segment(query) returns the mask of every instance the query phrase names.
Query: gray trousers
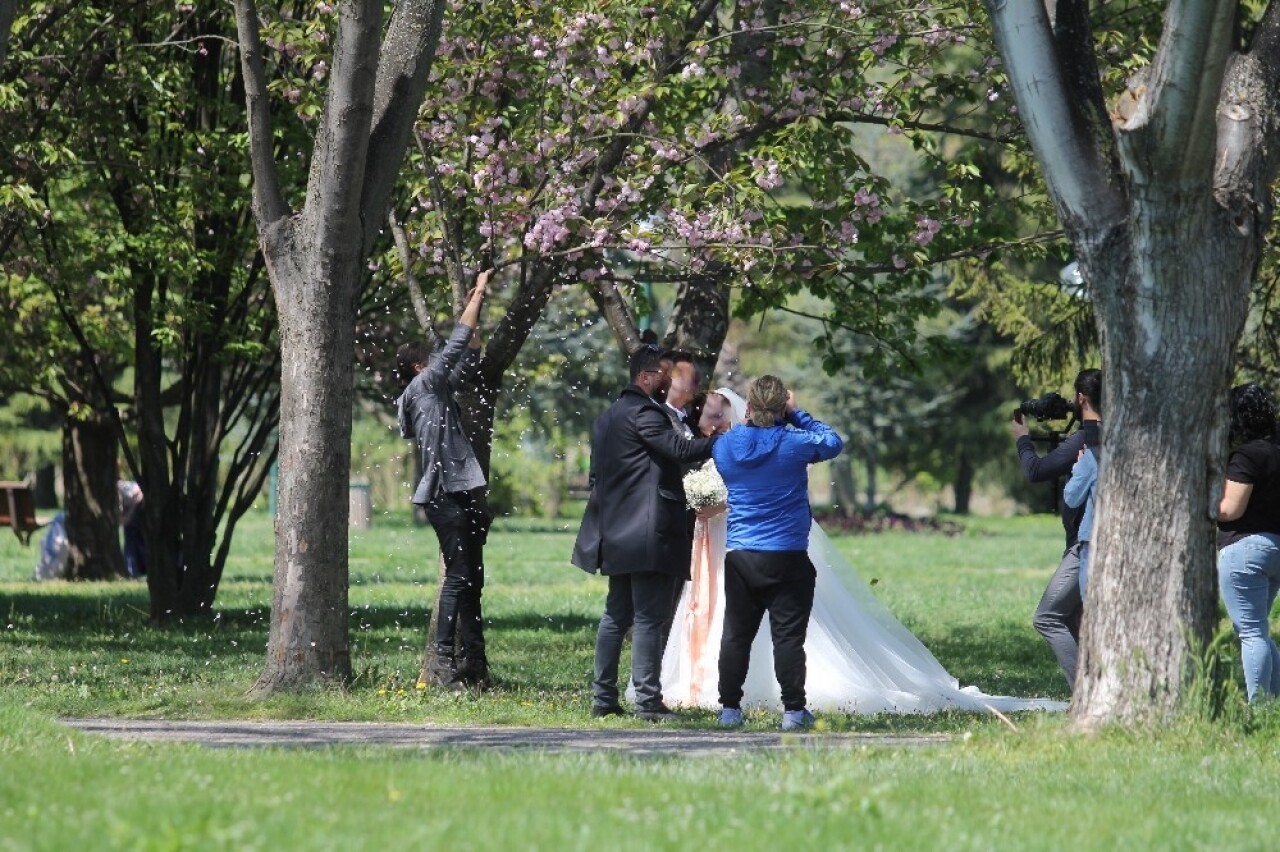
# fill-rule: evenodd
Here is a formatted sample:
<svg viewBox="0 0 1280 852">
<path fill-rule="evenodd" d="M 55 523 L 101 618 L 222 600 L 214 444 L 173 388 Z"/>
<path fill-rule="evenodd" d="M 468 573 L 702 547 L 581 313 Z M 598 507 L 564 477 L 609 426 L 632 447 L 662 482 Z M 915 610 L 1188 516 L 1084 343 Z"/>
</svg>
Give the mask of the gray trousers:
<svg viewBox="0 0 1280 852">
<path fill-rule="evenodd" d="M 1083 607 L 1079 584 L 1080 547 L 1078 543 L 1066 550 L 1037 606 L 1033 619 L 1033 625 L 1046 641 L 1057 659 L 1070 688 L 1074 689 L 1077 663 L 1080 621 Z"/>
<path fill-rule="evenodd" d="M 623 642 L 628 630 L 633 628 L 631 673 L 635 689 L 637 709 L 653 709 L 662 703 L 661 678 L 662 659 L 683 580 L 671 575 L 653 571 L 609 576 L 609 589 L 596 640 L 593 689 L 593 700 L 596 707 L 605 708 L 619 705 L 618 673 Z"/>
</svg>

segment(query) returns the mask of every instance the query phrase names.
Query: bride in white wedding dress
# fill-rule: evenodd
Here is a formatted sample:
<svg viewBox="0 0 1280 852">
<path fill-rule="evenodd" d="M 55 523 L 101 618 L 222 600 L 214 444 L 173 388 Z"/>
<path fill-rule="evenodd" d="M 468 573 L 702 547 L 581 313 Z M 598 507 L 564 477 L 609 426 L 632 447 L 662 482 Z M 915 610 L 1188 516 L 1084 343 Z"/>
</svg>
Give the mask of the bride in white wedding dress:
<svg viewBox="0 0 1280 852">
<path fill-rule="evenodd" d="M 812 710 L 866 714 L 883 713 L 927 713 L 950 709 L 1003 712 L 1036 709 L 1066 709 L 1066 702 L 987 695 L 972 687 L 961 687 L 929 650 L 880 603 L 815 521 L 811 526 L 808 552 L 817 572 L 814 602 L 805 644 L 807 707 Z M 718 661 L 723 624 L 726 512 L 702 509 L 697 520 L 693 543 L 692 578 L 685 586 L 676 611 L 662 666 L 663 699 L 671 706 L 718 708 Z M 774 674 L 769 630 L 761 628 L 753 645 L 742 706 L 782 709 L 780 689 Z M 714 430 L 718 415 L 737 425 L 745 418 L 745 400 L 727 387 L 710 394 L 701 425 Z M 719 478 L 710 461 L 698 475 L 704 484 Z"/>
</svg>

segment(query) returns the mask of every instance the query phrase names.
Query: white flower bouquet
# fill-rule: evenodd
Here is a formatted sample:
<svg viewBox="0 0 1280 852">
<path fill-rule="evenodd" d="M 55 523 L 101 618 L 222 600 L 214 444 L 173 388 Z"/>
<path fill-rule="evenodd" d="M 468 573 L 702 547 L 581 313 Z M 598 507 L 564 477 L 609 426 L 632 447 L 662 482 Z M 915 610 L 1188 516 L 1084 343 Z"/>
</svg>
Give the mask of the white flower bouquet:
<svg viewBox="0 0 1280 852">
<path fill-rule="evenodd" d="M 727 488 L 713 461 L 709 460 L 704 466 L 686 473 L 683 479 L 683 485 L 688 506 L 696 510 L 724 504 L 727 500 Z"/>
</svg>

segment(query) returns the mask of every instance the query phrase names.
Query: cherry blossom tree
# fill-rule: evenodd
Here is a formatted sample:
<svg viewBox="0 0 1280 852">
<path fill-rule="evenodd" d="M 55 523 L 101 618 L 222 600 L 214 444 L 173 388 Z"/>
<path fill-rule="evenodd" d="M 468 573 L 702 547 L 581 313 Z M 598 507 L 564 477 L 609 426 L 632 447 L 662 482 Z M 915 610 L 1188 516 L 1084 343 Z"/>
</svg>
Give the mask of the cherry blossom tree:
<svg viewBox="0 0 1280 852">
<path fill-rule="evenodd" d="M 740 310 L 750 315 L 779 307 L 798 286 L 829 298 L 828 330 L 841 329 L 879 341 L 871 357 L 887 364 L 899 340 L 915 338 L 914 320 L 936 306 L 919 288 L 940 262 L 998 240 L 989 186 L 964 152 L 939 142 L 948 136 L 1002 145 L 1011 124 L 980 108 L 989 91 L 967 42 L 976 36 L 964 9 L 890 3 L 877 6 L 767 0 L 729 4 L 703 1 L 650 7 L 525 3 L 518 11 L 472 8 L 450 20 L 435 81 L 434 111 L 424 113 L 413 196 L 403 215 L 410 242 L 420 247 L 419 277 L 456 280 L 465 259 L 487 259 L 512 268 L 508 311 L 488 347 L 489 375 L 498 376 L 554 289 L 574 284 L 591 288 L 625 348 L 635 344 L 629 288 L 640 282 L 662 281 L 680 286 L 671 341 L 714 359 L 721 337 L 705 339 L 707 313 L 727 314 L 728 291 L 708 295 L 697 291 L 733 285 Z M 913 154 L 934 180 L 924 191 L 892 186 L 859 151 L 858 125 L 886 126 L 914 145 Z"/>
<path fill-rule="evenodd" d="M 435 292 L 451 290 L 456 306 L 465 290 L 467 268 L 494 263 L 506 292 L 503 312 L 487 342 L 483 382 L 489 399 L 550 297 L 568 288 L 588 289 L 625 349 L 636 345 L 637 285 L 656 282 L 678 287 L 667 342 L 715 361 L 730 306 L 746 317 L 782 308 L 797 289 L 808 289 L 827 300 L 819 337 L 848 334 L 867 339 L 867 367 L 882 367 L 906 356 L 917 336 L 917 319 L 937 309 L 937 293 L 924 288 L 945 260 L 1000 248 L 1019 196 L 999 197 L 978 166 L 974 147 L 1004 149 L 1016 126 L 986 79 L 988 66 L 967 10 L 891 3 L 865 9 L 854 4 L 755 2 L 691 2 L 636 7 L 535 3 L 509 9 L 458 7 L 449 22 L 412 160 L 408 193 L 396 216 L 405 238 L 381 258 L 382 277 L 398 283 L 406 272 Z M 900 144 L 897 156 L 912 159 L 923 181 L 896 186 L 865 157 L 864 147 L 881 143 L 866 127 Z M 827 346 L 829 366 L 840 366 L 839 347 Z M 1024 244 L 1035 247 L 1047 237 L 1033 234 Z"/>
<path fill-rule="evenodd" d="M 320 461 L 344 470 L 342 411 L 350 374 L 332 359 L 351 348 L 341 329 L 358 283 L 351 275 L 372 256 L 372 287 L 413 279 L 458 304 L 475 270 L 492 265 L 499 269 L 479 382 L 462 397 L 476 453 L 487 466 L 493 411 L 505 374 L 553 297 L 588 292 L 624 349 L 636 345 L 640 285 L 659 282 L 678 288 L 666 342 L 695 350 L 708 364 L 719 350 L 730 309 L 747 316 L 787 309 L 789 295 L 807 289 L 831 306 L 817 321 L 817 350 L 833 370 L 841 363 L 834 335 L 859 336 L 868 369 L 886 369 L 915 348 L 919 317 L 937 310 L 937 293 L 926 288 L 940 263 L 1002 246 L 1006 211 L 1019 201 L 998 198 L 964 144 L 1001 148 L 1015 127 L 986 79 L 987 61 L 969 7 L 892 2 L 871 6 L 803 0 L 680 0 L 656 5 L 538 2 L 513 5 L 453 3 L 425 97 L 413 82 L 406 97 L 383 72 L 390 52 L 370 40 L 366 9 L 345 5 L 272 16 L 265 31 L 273 63 L 297 65 L 299 73 L 279 90 L 318 134 L 311 181 L 300 213 L 293 213 L 272 173 L 253 8 L 238 6 L 254 144 L 256 211 L 281 312 L 286 384 L 306 385 L 306 410 L 282 409 L 281 535 L 277 559 L 277 612 L 329 607 L 325 630 L 338 630 L 338 574 L 326 560 L 346 549 L 326 511 L 340 482 L 290 496 Z M 422 102 L 407 170 L 387 217 L 385 190 L 401 159 L 397 147 L 362 146 L 367 76 L 399 107 Z M 926 180 L 897 187 L 864 156 L 863 146 L 883 143 L 867 127 L 899 142 Z M 322 426 L 305 446 L 308 460 L 289 478 L 288 431 Z M 302 576 L 314 560 L 334 587 L 301 602 Z M 343 644 L 328 641 L 325 654 L 298 651 L 339 671 Z M 324 297 L 293 330 L 283 314 L 315 295 Z M 279 666 L 285 642 L 274 623 L 270 666 Z M 380 57 L 376 78 L 371 65 L 348 67 L 352 57 Z M 293 348 L 305 349 L 306 364 L 290 362 Z M 383 338 L 359 345 L 387 348 Z"/>
<path fill-rule="evenodd" d="M 1013 121 L 991 106 L 986 61 L 968 42 L 981 37 L 964 9 L 891 2 L 877 6 L 761 0 L 727 3 L 706 0 L 646 6 L 535 2 L 512 8 L 453 6 L 409 171 L 409 193 L 394 226 L 404 234 L 382 262 L 392 281 L 406 277 L 451 294 L 457 311 L 472 267 L 495 264 L 506 300 L 487 341 L 479 382 L 464 398 L 472 442 L 487 463 L 494 407 L 506 374 L 552 297 L 587 291 L 624 350 L 637 345 L 641 284 L 662 283 L 677 288 L 664 344 L 694 352 L 707 368 L 716 363 L 732 309 L 747 316 L 785 309 L 792 294 L 807 289 L 830 305 L 814 328 L 829 367 L 837 369 L 847 348 L 833 345 L 839 335 L 859 337 L 869 372 L 903 362 L 916 351 L 919 318 L 938 309 L 938 293 L 927 287 L 943 261 L 1001 245 L 1015 201 L 999 206 L 970 149 L 949 139 L 999 149 L 1009 144 Z M 862 149 L 888 133 L 926 181 L 900 187 L 874 167 Z"/>
</svg>

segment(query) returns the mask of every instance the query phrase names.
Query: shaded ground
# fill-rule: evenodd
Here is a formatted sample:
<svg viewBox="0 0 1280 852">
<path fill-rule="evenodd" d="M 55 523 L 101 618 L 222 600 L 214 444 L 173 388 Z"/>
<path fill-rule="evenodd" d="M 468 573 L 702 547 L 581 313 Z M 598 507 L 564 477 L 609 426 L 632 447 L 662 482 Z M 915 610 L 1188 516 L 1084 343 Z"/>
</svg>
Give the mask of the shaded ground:
<svg viewBox="0 0 1280 852">
<path fill-rule="evenodd" d="M 686 730 L 655 725 L 652 729 L 561 729 L 506 727 L 460 727 L 354 722 L 275 721 L 177 721 L 86 718 L 59 720 L 64 724 L 84 732 L 118 738 L 159 742 L 188 742 L 217 747 L 328 747 L 348 745 L 428 749 L 520 749 L 554 752 L 589 752 L 612 751 L 629 754 L 698 756 L 784 749 L 856 749 L 868 746 L 924 746 L 949 742 L 949 735 L 899 735 L 840 733 L 783 734 L 779 732 Z"/>
</svg>

